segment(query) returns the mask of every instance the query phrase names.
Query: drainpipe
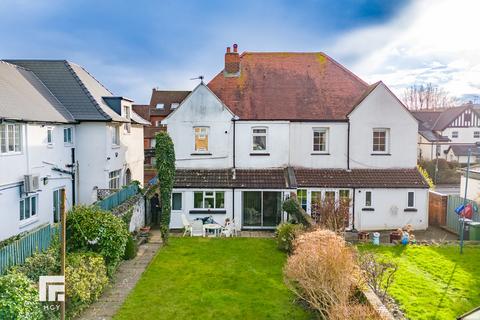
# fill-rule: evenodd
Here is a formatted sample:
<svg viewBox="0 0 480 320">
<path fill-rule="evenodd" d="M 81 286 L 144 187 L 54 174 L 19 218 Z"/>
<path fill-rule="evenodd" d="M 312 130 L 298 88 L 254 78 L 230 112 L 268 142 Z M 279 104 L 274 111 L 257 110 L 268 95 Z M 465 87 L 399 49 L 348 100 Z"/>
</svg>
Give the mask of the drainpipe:
<svg viewBox="0 0 480 320">
<path fill-rule="evenodd" d="M 76 178 L 75 153 L 75 148 L 72 148 L 71 151 L 71 156 L 72 174 L 72 206 L 75 206 L 76 204 Z"/>
<path fill-rule="evenodd" d="M 357 231 L 355 227 L 355 204 L 356 190 L 357 189 L 353 188 L 352 206 L 352 232 L 356 232 Z"/>
<path fill-rule="evenodd" d="M 350 121 L 348 118 L 347 129 L 347 170 L 350 170 Z"/>
<path fill-rule="evenodd" d="M 232 155 L 233 161 L 232 166 L 234 171 L 236 168 L 236 140 L 235 142 L 236 136 L 236 121 L 238 120 L 238 116 L 234 116 L 232 119 L 233 127 L 233 136 Z M 235 188 L 233 184 L 232 186 L 232 220 L 236 219 L 235 218 Z M 235 226 L 236 228 L 236 223 Z"/>
</svg>

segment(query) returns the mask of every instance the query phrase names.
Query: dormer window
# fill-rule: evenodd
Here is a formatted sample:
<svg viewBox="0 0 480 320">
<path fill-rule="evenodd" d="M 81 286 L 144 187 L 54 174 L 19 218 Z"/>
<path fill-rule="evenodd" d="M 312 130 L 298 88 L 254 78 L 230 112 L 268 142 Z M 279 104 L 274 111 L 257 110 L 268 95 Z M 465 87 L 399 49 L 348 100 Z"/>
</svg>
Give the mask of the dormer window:
<svg viewBox="0 0 480 320">
<path fill-rule="evenodd" d="M 164 109 L 164 103 L 159 103 L 157 104 L 156 105 L 156 109 Z"/>
</svg>

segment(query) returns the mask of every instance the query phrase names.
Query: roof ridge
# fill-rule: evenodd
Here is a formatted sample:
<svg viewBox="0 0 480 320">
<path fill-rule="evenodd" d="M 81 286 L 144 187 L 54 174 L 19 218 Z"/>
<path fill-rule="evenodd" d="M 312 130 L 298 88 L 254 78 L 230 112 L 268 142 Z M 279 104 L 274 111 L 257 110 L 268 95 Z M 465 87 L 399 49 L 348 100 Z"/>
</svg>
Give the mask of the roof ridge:
<svg viewBox="0 0 480 320">
<path fill-rule="evenodd" d="M 71 62 L 68 61 L 66 62 L 74 64 L 83 70 L 91 77 L 100 85 L 106 90 L 113 96 L 115 96 L 115 95 L 94 76 L 87 70 L 82 66 L 78 64 Z"/>
<path fill-rule="evenodd" d="M 68 71 L 69 71 L 80 86 L 82 90 L 87 96 L 100 114 L 105 117 L 105 120 L 112 120 L 112 119 L 100 106 L 88 89 L 73 69 L 69 61 L 65 60 L 64 59 L 65 66 L 66 66 Z M 81 68 L 86 71 L 84 68 L 78 65 Z"/>
</svg>

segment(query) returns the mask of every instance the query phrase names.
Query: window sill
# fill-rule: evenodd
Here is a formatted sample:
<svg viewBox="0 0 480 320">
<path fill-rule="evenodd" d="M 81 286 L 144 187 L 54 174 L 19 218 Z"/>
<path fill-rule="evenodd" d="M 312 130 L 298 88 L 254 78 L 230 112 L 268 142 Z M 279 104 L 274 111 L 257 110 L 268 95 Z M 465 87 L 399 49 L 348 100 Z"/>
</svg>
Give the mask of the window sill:
<svg viewBox="0 0 480 320">
<path fill-rule="evenodd" d="M 404 212 L 416 212 L 419 211 L 415 208 L 406 208 L 405 207 Z"/>
<path fill-rule="evenodd" d="M 112 149 L 116 149 L 120 148 L 120 145 L 118 145 L 114 144 L 113 146 L 112 144 Z"/>
<path fill-rule="evenodd" d="M 199 152 L 195 152 L 190 154 L 192 155 L 190 156 L 211 156 L 212 154 L 213 153 L 205 152 L 207 153 Z"/>
<path fill-rule="evenodd" d="M 64 143 L 64 146 L 67 147 L 73 147 L 73 143 Z"/>
<path fill-rule="evenodd" d="M 330 155 L 330 153 L 326 152 L 312 152 L 311 155 Z"/>
<path fill-rule="evenodd" d="M 389 153 L 371 153 L 372 156 L 391 156 L 391 154 Z"/>
<path fill-rule="evenodd" d="M 370 207 L 366 207 L 361 209 L 363 211 L 375 211 L 375 209 Z"/>
<path fill-rule="evenodd" d="M 260 152 L 254 152 L 250 153 L 250 156 L 270 156 L 270 153 Z"/>
<path fill-rule="evenodd" d="M 195 209 L 189 211 L 189 214 L 226 214 L 226 210 L 222 209 Z"/>
<path fill-rule="evenodd" d="M 26 227 L 35 223 L 39 221 L 38 217 L 37 218 L 36 216 L 32 218 L 31 216 L 30 218 L 23 220 L 21 220 L 19 227 L 22 228 Z"/>
<path fill-rule="evenodd" d="M 24 153 L 20 152 L 6 152 L 4 153 L 0 153 L 0 156 L 12 156 L 21 155 Z"/>
<path fill-rule="evenodd" d="M 47 148 L 52 149 L 54 147 L 53 143 L 48 143 L 47 146 Z"/>
</svg>

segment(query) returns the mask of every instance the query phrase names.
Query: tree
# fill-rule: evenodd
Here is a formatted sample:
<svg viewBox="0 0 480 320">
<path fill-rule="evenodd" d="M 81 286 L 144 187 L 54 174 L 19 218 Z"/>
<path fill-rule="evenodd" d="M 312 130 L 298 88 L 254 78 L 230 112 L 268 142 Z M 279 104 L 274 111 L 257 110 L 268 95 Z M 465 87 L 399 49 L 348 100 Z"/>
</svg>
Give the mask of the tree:
<svg viewBox="0 0 480 320">
<path fill-rule="evenodd" d="M 323 199 L 313 199 L 311 207 L 311 215 L 316 224 L 320 226 L 321 228 L 326 229 L 333 231 L 338 234 L 344 233 L 346 226 L 348 226 L 350 214 L 350 204 L 351 202 L 349 198 L 342 198 L 337 201 L 333 198 L 325 198 Z"/>
<path fill-rule="evenodd" d="M 404 90 L 403 103 L 411 110 L 432 110 L 446 108 L 454 105 L 457 101 L 452 97 L 448 93 L 442 89 L 436 86 L 432 85 L 432 83 L 425 84 L 427 85 L 421 84 L 419 85 L 415 84 Z"/>
<path fill-rule="evenodd" d="M 156 136 L 156 148 L 155 152 L 156 162 L 156 166 L 160 190 L 161 213 L 160 226 L 161 233 L 164 243 L 168 242 L 170 220 L 171 214 L 171 194 L 172 192 L 175 174 L 175 155 L 173 142 L 168 133 L 161 131 Z"/>
</svg>

